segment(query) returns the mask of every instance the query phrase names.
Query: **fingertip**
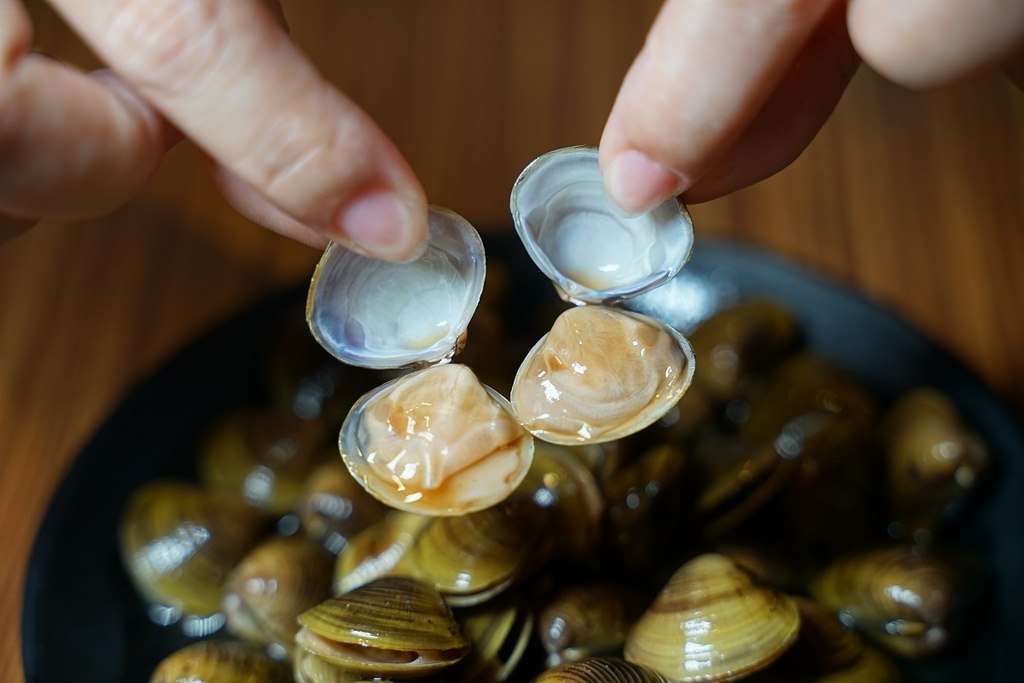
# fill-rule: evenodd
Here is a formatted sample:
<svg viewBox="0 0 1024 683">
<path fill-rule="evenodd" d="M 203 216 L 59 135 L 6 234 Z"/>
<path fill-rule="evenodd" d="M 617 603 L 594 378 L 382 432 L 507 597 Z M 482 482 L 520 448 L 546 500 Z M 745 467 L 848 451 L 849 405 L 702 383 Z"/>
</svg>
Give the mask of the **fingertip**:
<svg viewBox="0 0 1024 683">
<path fill-rule="evenodd" d="M 0 0 L 0 80 L 13 69 L 15 64 L 29 51 L 32 41 L 32 26 L 28 13 L 20 3 Z"/>
<path fill-rule="evenodd" d="M 606 190 L 612 199 L 627 212 L 637 214 L 651 210 L 666 200 L 683 192 L 689 185 L 688 178 L 653 160 L 650 156 L 636 149 L 626 149 L 616 154 L 609 162 L 604 177 Z"/>
<path fill-rule="evenodd" d="M 342 242 L 353 246 L 366 255 L 390 261 L 405 262 L 417 259 L 424 251 L 427 234 L 427 206 L 420 198 L 403 196 L 394 190 L 376 188 L 361 193 L 344 202 L 336 212 L 328 229 L 329 236 Z"/>
</svg>

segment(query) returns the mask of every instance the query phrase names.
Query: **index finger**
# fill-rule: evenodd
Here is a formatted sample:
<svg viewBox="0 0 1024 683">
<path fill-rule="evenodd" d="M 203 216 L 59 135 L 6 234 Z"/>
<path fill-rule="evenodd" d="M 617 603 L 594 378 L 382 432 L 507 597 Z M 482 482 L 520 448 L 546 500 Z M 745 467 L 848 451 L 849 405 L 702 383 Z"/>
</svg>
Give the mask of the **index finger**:
<svg viewBox="0 0 1024 683">
<path fill-rule="evenodd" d="M 362 246 L 364 251 L 383 258 L 402 259 L 415 254 L 426 233 L 426 201 L 418 181 L 394 145 L 354 103 L 328 84 L 281 30 L 268 10 L 255 0 L 52 0 L 53 4 L 115 70 L 211 156 L 301 222 L 336 239 Z"/>
</svg>

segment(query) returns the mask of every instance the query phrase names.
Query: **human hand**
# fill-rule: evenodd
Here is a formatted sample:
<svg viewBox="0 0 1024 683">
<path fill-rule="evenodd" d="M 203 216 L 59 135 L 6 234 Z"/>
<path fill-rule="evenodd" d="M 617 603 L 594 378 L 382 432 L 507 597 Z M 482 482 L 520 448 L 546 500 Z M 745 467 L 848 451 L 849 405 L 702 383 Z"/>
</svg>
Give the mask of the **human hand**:
<svg viewBox="0 0 1024 683">
<path fill-rule="evenodd" d="M 423 190 L 401 154 L 364 112 L 325 81 L 292 43 L 271 8 L 256 0 L 55 0 L 50 3 L 113 69 L 87 75 L 40 55 L 30 54 L 31 28 L 27 13 L 17 0 L 0 0 L 0 236 L 25 228 L 44 217 L 75 219 L 104 214 L 133 197 L 152 175 L 164 153 L 184 135 L 208 153 L 215 181 L 235 208 L 255 222 L 314 245 L 333 239 L 372 256 L 401 261 L 415 255 L 426 237 L 427 206 Z"/>
<path fill-rule="evenodd" d="M 609 194 L 628 211 L 643 211 L 680 192 L 690 202 L 709 200 L 763 179 L 794 161 L 827 119 L 862 59 L 885 77 L 912 88 L 942 84 L 1020 55 L 1024 40 L 1024 1 L 1012 0 L 667 0 L 625 79 L 607 123 L 600 145 L 600 160 Z"/>
</svg>

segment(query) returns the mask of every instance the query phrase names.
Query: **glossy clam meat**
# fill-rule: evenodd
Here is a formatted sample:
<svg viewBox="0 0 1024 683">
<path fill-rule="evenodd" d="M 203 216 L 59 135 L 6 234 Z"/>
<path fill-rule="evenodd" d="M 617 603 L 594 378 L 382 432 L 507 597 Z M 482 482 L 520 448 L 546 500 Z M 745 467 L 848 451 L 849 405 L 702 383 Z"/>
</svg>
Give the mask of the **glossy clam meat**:
<svg viewBox="0 0 1024 683">
<path fill-rule="evenodd" d="M 694 372 L 693 352 L 688 342 L 679 334 L 655 320 L 641 315 L 598 306 L 570 308 L 559 316 L 549 333 L 536 344 L 518 370 L 511 394 L 512 408 L 522 424 L 537 437 L 550 442 L 571 445 L 613 440 L 629 435 L 652 423 L 672 408 L 688 388 Z"/>
<path fill-rule="evenodd" d="M 449 358 L 455 353 L 481 295 L 485 274 L 484 250 L 479 236 L 469 223 L 453 212 L 435 207 L 430 209 L 428 245 L 418 260 L 408 263 L 393 263 L 361 256 L 336 244 L 329 246 L 315 270 L 307 300 L 307 320 L 314 338 L 330 353 L 343 362 L 369 368 L 394 368 Z"/>
<path fill-rule="evenodd" d="M 689 257 L 693 242 L 692 223 L 685 209 L 673 197 L 648 213 L 629 216 L 605 194 L 596 148 L 575 147 L 553 151 L 538 158 L 525 168 L 513 186 L 510 205 L 516 229 L 532 259 L 553 283 L 563 298 L 578 303 L 610 303 L 644 292 L 665 282 L 679 271 Z"/>
<path fill-rule="evenodd" d="M 533 438 L 519 425 L 502 397 L 482 384 L 467 366 L 452 364 L 432 367 L 401 377 L 367 394 L 353 407 L 341 430 L 341 454 L 352 475 L 374 496 L 393 507 L 421 514 L 438 515 L 462 514 L 490 507 L 510 495 L 527 474 L 533 454 Z"/>
</svg>

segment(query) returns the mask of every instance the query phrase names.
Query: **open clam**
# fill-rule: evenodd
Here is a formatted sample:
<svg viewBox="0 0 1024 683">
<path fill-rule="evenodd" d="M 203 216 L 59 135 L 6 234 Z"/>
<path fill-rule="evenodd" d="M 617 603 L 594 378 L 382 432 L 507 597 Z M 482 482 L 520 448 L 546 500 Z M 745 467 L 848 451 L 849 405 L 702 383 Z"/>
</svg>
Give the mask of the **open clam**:
<svg viewBox="0 0 1024 683">
<path fill-rule="evenodd" d="M 512 407 L 520 421 L 534 436 L 550 442 L 571 445 L 613 440 L 634 433 L 656 421 L 678 402 L 691 382 L 695 366 L 692 348 L 683 336 L 656 320 L 637 314 L 599 306 L 569 308 L 556 320 L 550 332 L 538 342 L 519 368 L 511 392 Z"/>
<path fill-rule="evenodd" d="M 316 268 L 307 299 L 307 320 L 314 338 L 330 353 L 343 362 L 367 368 L 386 369 L 440 361 L 455 355 L 481 295 L 485 276 L 484 250 L 478 234 L 466 220 L 449 210 L 432 207 L 429 214 L 429 235 L 425 252 L 412 263 L 392 263 L 365 257 L 334 244 L 328 247 Z"/>
<path fill-rule="evenodd" d="M 532 259 L 552 282 L 562 297 L 575 303 L 612 303 L 654 288 L 673 277 L 689 258 L 693 242 L 693 227 L 688 213 L 676 199 L 670 199 L 649 212 L 633 216 L 625 214 L 605 193 L 596 147 L 571 147 L 550 152 L 536 159 L 523 170 L 513 187 L 510 203 L 515 227 Z"/>
<path fill-rule="evenodd" d="M 360 399 L 346 418 L 341 434 L 341 455 L 353 476 L 374 496 L 395 508 L 421 514 L 438 515 L 462 514 L 490 507 L 510 495 L 525 477 L 533 455 L 533 439 L 514 418 L 506 399 L 481 383 L 466 365 L 450 364 L 426 368 L 385 384 Z"/>
</svg>

